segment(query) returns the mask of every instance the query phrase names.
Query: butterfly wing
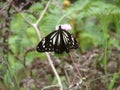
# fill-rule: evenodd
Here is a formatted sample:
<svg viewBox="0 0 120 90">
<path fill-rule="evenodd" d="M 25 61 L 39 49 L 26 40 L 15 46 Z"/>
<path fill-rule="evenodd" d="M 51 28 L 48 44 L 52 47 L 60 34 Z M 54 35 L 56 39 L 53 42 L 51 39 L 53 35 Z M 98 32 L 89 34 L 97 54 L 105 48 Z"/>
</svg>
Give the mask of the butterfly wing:
<svg viewBox="0 0 120 90">
<path fill-rule="evenodd" d="M 55 44 L 54 49 L 55 53 L 58 53 L 59 54 L 64 52 L 66 47 L 65 47 L 62 35 L 62 30 L 58 30 L 57 35 L 55 40 Z"/>
<path fill-rule="evenodd" d="M 78 48 L 78 44 L 76 40 L 70 33 L 65 30 L 63 30 L 63 39 L 66 49 L 66 50 L 64 51 L 69 52 L 70 49 L 77 49 Z"/>
<path fill-rule="evenodd" d="M 54 51 L 54 45 L 53 41 L 54 39 L 53 38 L 57 35 L 57 31 L 53 31 L 53 32 L 49 34 L 44 38 L 41 40 L 37 46 L 36 50 L 39 52 L 45 52 Z"/>
<path fill-rule="evenodd" d="M 62 31 L 57 31 L 59 30 L 55 31 L 54 31 L 46 36 L 46 37 L 41 40 L 37 46 L 37 48 L 36 48 L 38 52 L 48 52 L 55 51 L 53 52 L 60 54 L 58 53 L 63 53 L 65 51 L 65 47 L 64 42 L 62 38 Z"/>
</svg>

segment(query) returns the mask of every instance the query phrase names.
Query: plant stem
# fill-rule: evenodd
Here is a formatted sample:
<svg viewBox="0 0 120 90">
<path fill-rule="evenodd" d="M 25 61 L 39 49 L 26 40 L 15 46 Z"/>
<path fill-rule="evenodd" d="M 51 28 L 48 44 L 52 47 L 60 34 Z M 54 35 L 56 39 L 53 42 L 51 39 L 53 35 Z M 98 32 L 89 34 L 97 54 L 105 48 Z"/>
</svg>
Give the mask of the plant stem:
<svg viewBox="0 0 120 90">
<path fill-rule="evenodd" d="M 60 77 L 57 72 L 54 66 L 50 56 L 49 53 L 46 52 L 47 57 L 50 64 L 55 75 L 58 81 L 58 82 L 60 89 L 61 90 L 63 90 L 62 87 L 63 89 L 62 84 Z"/>
<path fill-rule="evenodd" d="M 38 25 L 43 17 L 48 8 L 49 4 L 50 6 L 51 0 L 49 0 L 44 10 L 41 15 L 40 14 L 38 21 L 37 19 L 36 25 Z"/>
<path fill-rule="evenodd" d="M 48 8 L 48 7 L 50 4 L 52 0 L 49 0 L 45 8 L 42 13 L 39 17 L 37 21 L 35 22 L 37 23 L 32 23 L 24 17 L 24 15 L 20 13 L 21 12 L 17 9 L 19 8 L 16 8 L 12 3 L 12 6 L 21 16 L 27 23 L 35 29 L 38 36 L 39 40 L 41 40 L 41 36 L 42 37 L 38 27 L 38 25 L 43 17 Z M 47 53 L 45 53 L 47 57 L 53 71 L 58 81 L 58 84 L 60 88 L 60 90 L 63 90 L 62 87 L 63 89 L 62 84 L 60 77 L 57 72 L 54 66 L 51 58 L 49 53 L 45 52 Z"/>
<path fill-rule="evenodd" d="M 74 66 L 76 70 L 78 75 L 79 75 L 80 78 L 82 78 L 82 74 L 81 76 L 79 69 L 76 65 L 75 61 L 74 61 L 72 56 L 70 52 L 69 54 L 68 54 L 73 63 Z"/>
<path fill-rule="evenodd" d="M 108 50 L 107 52 L 108 48 L 107 35 L 107 29 L 109 17 L 105 16 L 102 16 L 101 19 L 101 24 L 103 32 L 103 36 L 104 44 L 104 67 L 105 75 L 107 76 L 108 75 L 107 68 L 107 58 Z M 106 82 L 107 87 L 108 85 L 108 78 L 106 78 L 105 80 Z"/>
</svg>

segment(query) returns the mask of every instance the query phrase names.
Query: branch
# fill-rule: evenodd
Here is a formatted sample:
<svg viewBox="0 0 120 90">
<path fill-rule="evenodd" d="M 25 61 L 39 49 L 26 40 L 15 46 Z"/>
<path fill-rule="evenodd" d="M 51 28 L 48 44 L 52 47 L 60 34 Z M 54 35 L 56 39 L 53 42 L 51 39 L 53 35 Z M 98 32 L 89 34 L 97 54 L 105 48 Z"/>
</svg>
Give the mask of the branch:
<svg viewBox="0 0 120 90">
<path fill-rule="evenodd" d="M 38 36 L 39 40 L 41 40 L 41 34 L 39 30 L 38 25 L 43 17 L 48 8 L 48 7 L 50 4 L 52 0 L 49 0 L 45 8 L 42 13 L 38 19 L 36 23 L 32 23 L 24 17 L 24 15 L 20 13 L 20 10 L 11 3 L 12 7 L 16 10 L 27 23 L 35 29 Z M 62 85 L 60 77 L 57 72 L 54 65 L 53 64 L 52 60 L 49 53 L 47 52 L 45 53 L 51 66 L 54 73 L 58 81 L 58 84 L 60 88 L 60 90 L 64 90 L 62 88 Z M 9 1 L 10 3 L 10 0 Z"/>
<path fill-rule="evenodd" d="M 56 87 L 60 87 L 57 85 L 50 85 L 52 86 L 47 86 L 42 89 L 43 90 L 45 90 L 49 88 Z"/>
<path fill-rule="evenodd" d="M 54 66 L 49 53 L 47 52 L 45 53 L 51 66 L 54 73 L 58 81 L 58 82 L 60 89 L 61 90 L 62 90 L 62 85 L 60 77 L 57 72 Z M 33 24 L 33 25 L 35 29 L 39 36 L 40 33 L 38 28 L 38 24 L 39 24 L 42 18 L 47 10 L 49 5 L 51 2 L 51 0 L 49 0 L 49 1 L 46 6 L 44 10 L 35 24 Z M 41 40 L 41 38 L 38 39 Z"/>
<path fill-rule="evenodd" d="M 44 10 L 40 16 L 36 23 L 37 26 L 43 17 L 48 8 L 48 7 L 51 2 L 51 0 L 49 0 Z"/>
</svg>

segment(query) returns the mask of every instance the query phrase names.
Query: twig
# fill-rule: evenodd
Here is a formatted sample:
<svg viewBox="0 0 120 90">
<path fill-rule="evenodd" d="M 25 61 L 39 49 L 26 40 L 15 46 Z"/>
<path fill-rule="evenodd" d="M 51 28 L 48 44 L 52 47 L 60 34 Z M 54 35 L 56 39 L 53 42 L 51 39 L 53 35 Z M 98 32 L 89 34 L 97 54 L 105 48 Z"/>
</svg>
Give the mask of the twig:
<svg viewBox="0 0 120 90">
<path fill-rule="evenodd" d="M 60 85 L 60 90 L 62 90 L 62 85 L 61 80 L 54 66 L 49 53 L 47 52 L 46 51 L 46 55 L 50 64 L 55 75 L 58 81 L 59 87 Z M 40 34 L 38 27 L 38 25 L 45 13 L 51 1 L 52 0 L 49 0 L 49 1 L 46 6 L 44 10 L 39 18 L 35 24 L 33 24 L 34 27 L 37 33 Z M 39 39 L 41 39 L 40 37 Z"/>
<path fill-rule="evenodd" d="M 36 23 L 32 23 L 24 17 L 24 15 L 20 13 L 21 12 L 17 9 L 19 8 L 16 8 L 12 3 L 12 6 L 21 16 L 27 23 L 35 29 L 37 34 L 39 38 L 39 40 L 41 40 L 41 36 L 40 32 L 38 28 L 38 24 L 39 24 L 46 11 L 48 7 L 51 2 L 51 0 L 49 0 L 44 10 L 40 16 Z M 50 56 L 49 53 L 46 52 L 46 55 L 50 64 L 55 75 L 58 81 L 58 84 L 60 88 L 60 90 L 64 90 L 62 88 L 62 85 L 60 77 L 57 72 L 54 66 Z"/>
<path fill-rule="evenodd" d="M 42 89 L 43 90 L 54 87 L 60 87 L 57 85 L 50 85 L 52 86 L 47 86 Z"/>
<path fill-rule="evenodd" d="M 82 76 L 79 71 L 78 67 L 76 67 L 76 65 L 70 53 L 69 52 L 69 56 L 72 61 L 77 72 L 80 77 L 81 79 L 82 77 Z"/>
<path fill-rule="evenodd" d="M 39 41 L 40 41 L 42 37 L 40 32 L 38 28 L 38 25 L 36 24 L 32 24 L 32 25 L 34 28 L 38 36 Z"/>
<path fill-rule="evenodd" d="M 11 3 L 12 1 L 13 0 L 8 0 L 8 1 L 11 5 L 19 14 L 25 21 L 26 22 L 31 26 L 34 27 L 34 26 L 28 19 L 27 20 L 21 12 L 20 14 L 20 11 L 15 5 Z"/>
<path fill-rule="evenodd" d="M 59 87 L 60 85 L 60 90 L 63 90 L 62 87 L 63 89 L 61 80 L 54 66 L 49 53 L 46 52 L 46 54 L 48 58 L 48 60 L 51 66 L 56 77 L 58 81 Z"/>
<path fill-rule="evenodd" d="M 44 10 L 40 16 L 36 23 L 36 25 L 38 25 L 43 17 L 48 8 L 48 7 L 51 2 L 51 0 L 49 0 Z"/>
</svg>

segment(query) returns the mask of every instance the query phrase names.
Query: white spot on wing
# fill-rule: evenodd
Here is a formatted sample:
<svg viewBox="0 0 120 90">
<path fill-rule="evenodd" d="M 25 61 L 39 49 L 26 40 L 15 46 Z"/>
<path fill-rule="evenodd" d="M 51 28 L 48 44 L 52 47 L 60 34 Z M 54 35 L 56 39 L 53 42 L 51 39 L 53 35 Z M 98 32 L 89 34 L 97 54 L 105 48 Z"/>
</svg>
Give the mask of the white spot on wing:
<svg viewBox="0 0 120 90">
<path fill-rule="evenodd" d="M 43 45 L 43 49 L 45 46 L 46 45 Z"/>
<path fill-rule="evenodd" d="M 45 41 L 45 39 L 42 40 L 42 44 L 44 47 Z"/>
<path fill-rule="evenodd" d="M 51 42 L 52 42 L 52 40 L 48 41 Z"/>
<path fill-rule="evenodd" d="M 72 36 L 71 38 L 73 42 L 73 46 L 75 43 L 74 42 L 74 38 Z"/>
<path fill-rule="evenodd" d="M 47 48 L 44 49 L 47 50 Z"/>
</svg>

